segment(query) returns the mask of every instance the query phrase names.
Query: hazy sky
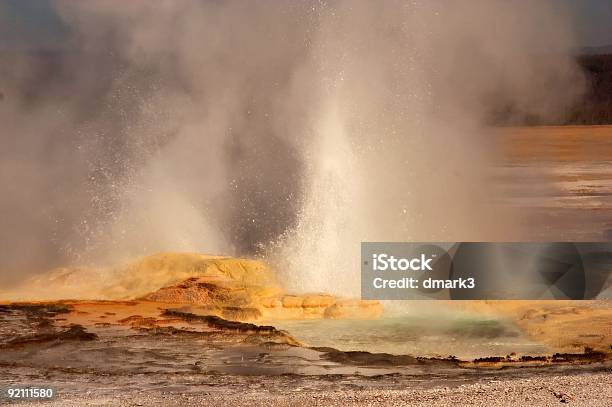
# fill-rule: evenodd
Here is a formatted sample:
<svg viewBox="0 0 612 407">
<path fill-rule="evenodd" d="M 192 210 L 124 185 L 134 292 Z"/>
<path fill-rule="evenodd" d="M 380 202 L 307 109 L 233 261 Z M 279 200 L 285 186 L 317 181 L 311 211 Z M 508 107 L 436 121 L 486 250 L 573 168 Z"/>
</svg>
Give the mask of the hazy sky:
<svg viewBox="0 0 612 407">
<path fill-rule="evenodd" d="M 61 20 L 54 11 L 53 0 L 0 0 L 0 46 L 4 48 L 9 47 L 34 47 L 53 48 L 61 46 L 66 35 L 66 30 L 63 26 Z M 557 0 L 562 7 L 568 7 L 575 20 L 575 29 L 581 46 L 595 46 L 612 45 L 612 0 Z M 529 11 L 529 4 L 525 1 L 525 12 Z M 118 0 L 117 7 L 122 3 Z"/>
<path fill-rule="evenodd" d="M 612 1 L 608 0 L 562 0 L 570 9 L 575 19 L 575 29 L 582 46 L 595 46 L 612 45 Z"/>
</svg>

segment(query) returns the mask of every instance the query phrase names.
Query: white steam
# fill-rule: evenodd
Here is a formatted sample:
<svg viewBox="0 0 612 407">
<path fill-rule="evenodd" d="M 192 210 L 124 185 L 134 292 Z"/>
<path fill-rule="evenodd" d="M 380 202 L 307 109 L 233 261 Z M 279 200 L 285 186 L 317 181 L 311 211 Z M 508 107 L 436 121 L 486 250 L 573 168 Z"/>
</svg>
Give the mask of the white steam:
<svg viewBox="0 0 612 407">
<path fill-rule="evenodd" d="M 277 2 L 131 1 L 119 6 L 116 2 L 94 0 L 85 2 L 57 1 L 55 7 L 70 31 L 69 51 L 61 55 L 57 74 L 48 80 L 58 85 L 40 90 L 34 82 L 42 73 L 25 74 L 21 67 L 32 62 L 26 57 L 12 60 L 0 89 L 7 95 L 0 105 L 0 119 L 13 122 L 2 134 L 2 191 L 11 191 L 0 208 L 9 221 L 0 238 L 9 248 L 2 268 L 19 276 L 70 262 L 108 263 L 161 250 L 183 250 L 242 255 L 266 253 L 290 290 L 355 294 L 359 281 L 359 242 L 365 240 L 507 240 L 524 236 L 516 218 L 493 205 L 489 181 L 490 139 L 484 123 L 493 103 L 510 102 L 522 111 L 545 117 L 562 115 L 580 93 L 580 76 L 568 53 L 574 46 L 570 24 L 555 2 L 542 1 L 527 5 L 502 1 L 383 1 Z M 27 86 L 34 88 L 34 103 L 22 93 Z"/>
</svg>

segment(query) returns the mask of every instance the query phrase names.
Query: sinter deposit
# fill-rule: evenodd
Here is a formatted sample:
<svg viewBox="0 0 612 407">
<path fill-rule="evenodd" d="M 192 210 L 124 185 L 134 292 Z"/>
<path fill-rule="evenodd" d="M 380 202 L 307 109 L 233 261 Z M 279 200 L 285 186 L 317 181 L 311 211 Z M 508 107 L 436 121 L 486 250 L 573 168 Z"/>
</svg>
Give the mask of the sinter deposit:
<svg viewBox="0 0 612 407">
<path fill-rule="evenodd" d="M 84 268 L 60 268 L 32 278 L 10 292 L 0 294 L 3 299 L 24 300 L 100 299 L 109 300 L 130 300 L 134 299 L 173 304 L 185 304 L 196 305 L 210 314 L 234 320 L 326 318 L 376 318 L 382 315 L 383 308 L 379 302 L 339 298 L 325 293 L 293 295 L 284 292 L 276 280 L 273 272 L 264 262 L 257 260 L 205 255 L 194 253 L 159 253 L 122 266 L 108 269 Z"/>
</svg>

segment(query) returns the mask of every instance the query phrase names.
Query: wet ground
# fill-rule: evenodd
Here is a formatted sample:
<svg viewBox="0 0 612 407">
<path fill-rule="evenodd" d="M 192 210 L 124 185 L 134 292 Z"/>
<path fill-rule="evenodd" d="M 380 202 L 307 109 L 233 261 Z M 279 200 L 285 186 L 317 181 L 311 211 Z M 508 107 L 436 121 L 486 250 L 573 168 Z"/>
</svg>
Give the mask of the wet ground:
<svg viewBox="0 0 612 407">
<path fill-rule="evenodd" d="M 568 346 L 562 343 L 555 347 L 530 340 L 514 324 L 497 322 L 495 318 L 469 320 L 465 318 L 440 324 L 440 328 L 426 330 L 422 321 L 398 318 L 375 321 L 312 321 L 276 323 L 279 328 L 293 327 L 298 335 L 272 326 L 228 321 L 217 317 L 197 315 L 197 309 L 168 309 L 166 304 L 143 302 L 70 302 L 46 304 L 8 304 L 0 307 L 0 364 L 16 371 L 31 369 L 46 371 L 93 373 L 103 375 L 128 375 L 174 373 L 273 375 L 292 374 L 317 375 L 356 374 L 370 377 L 382 374 L 437 375 L 461 376 L 471 374 L 469 369 L 481 367 L 548 367 L 587 364 L 607 364 L 610 358 L 607 332 L 603 332 L 604 342 L 585 352 L 559 352 Z M 401 340 L 407 341 L 431 342 L 433 347 L 450 350 L 450 355 L 402 352 Z M 515 347 L 509 341 L 495 353 L 486 353 L 488 344 L 506 341 L 510 338 L 520 345 Z M 316 326 L 317 335 L 309 339 L 301 325 Z M 472 347 L 466 343 L 483 343 L 478 353 L 468 355 Z M 341 332 L 360 341 L 343 342 Z M 328 333 L 326 343 L 320 337 L 321 329 Z M 528 343 L 526 349 L 537 350 L 529 354 L 519 350 Z M 566 340 L 570 343 L 578 339 L 568 334 Z M 583 321 L 591 318 L 592 314 L 583 314 Z M 461 359 L 452 353 L 464 353 Z M 550 322 L 555 323 L 551 312 Z"/>
<path fill-rule="evenodd" d="M 510 195 L 509 204 L 528 213 L 524 222 L 529 225 L 532 241 L 607 241 L 612 239 L 612 126 L 542 126 L 538 127 L 509 128 L 497 130 L 494 137 L 498 141 L 503 159 L 494 161 L 499 170 L 497 181 L 506 197 Z"/>
<path fill-rule="evenodd" d="M 571 386 L 588 376 L 590 389 L 603 388 L 598 396 L 609 397 L 605 391 L 609 383 L 612 360 L 609 352 L 588 349 L 575 353 L 547 353 L 531 356 L 518 354 L 472 359 L 421 357 L 397 353 L 382 353 L 364 342 L 369 351 L 359 351 L 356 343 L 343 343 L 338 334 L 343 331 L 365 336 L 363 340 L 375 340 L 374 335 L 379 335 L 390 344 L 384 326 L 400 326 L 395 330 L 398 339 L 417 326 L 423 327 L 422 321 L 412 320 L 403 324 L 397 320 L 367 321 L 318 321 L 330 334 L 329 341 L 348 347 L 344 350 L 303 343 L 305 339 L 269 326 L 235 322 L 198 315 L 197 308 L 167 309 L 168 304 L 130 301 L 126 302 L 76 302 L 45 304 L 12 304 L 0 306 L 0 388 L 15 385 L 46 386 L 56 390 L 56 405 L 178 405 L 185 402 L 241 404 L 246 396 L 256 405 L 304 403 L 308 405 L 330 405 L 349 402 L 367 405 L 372 402 L 406 403 L 408 397 L 411 401 L 452 400 L 459 394 L 467 397 L 463 403 L 512 388 L 511 395 L 526 399 L 540 395 L 542 400 L 559 403 L 559 397 L 585 398 Z M 439 332 L 488 344 L 498 338 L 524 338 L 523 333 L 509 323 L 495 323 L 495 317 L 486 319 L 460 320 L 447 325 Z M 430 330 L 420 341 L 438 342 L 440 347 L 448 345 L 448 338 L 432 337 Z M 463 346 L 460 340 L 446 349 L 458 350 Z M 295 322 L 285 324 L 297 328 L 295 332 L 306 332 Z M 552 352 L 552 346 L 548 345 L 539 349 Z"/>
</svg>

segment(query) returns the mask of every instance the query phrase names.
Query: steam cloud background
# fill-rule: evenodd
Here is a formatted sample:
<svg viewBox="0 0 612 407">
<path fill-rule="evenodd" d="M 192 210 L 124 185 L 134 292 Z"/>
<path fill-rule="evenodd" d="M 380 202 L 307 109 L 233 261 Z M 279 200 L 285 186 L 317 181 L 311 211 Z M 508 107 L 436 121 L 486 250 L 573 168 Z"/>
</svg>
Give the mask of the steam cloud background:
<svg viewBox="0 0 612 407">
<path fill-rule="evenodd" d="M 53 3 L 69 34 L 63 52 L 50 54 L 19 53 L 3 54 L 0 65 L 1 175 L 0 281 L 9 283 L 62 264 L 107 264 L 162 250 L 184 250 L 241 255 L 263 254 L 276 265 L 287 287 L 299 291 L 335 290 L 343 294 L 359 292 L 359 242 L 363 240 L 507 240 L 529 232 L 517 227 L 517 216 L 490 205 L 494 191 L 489 185 L 487 156 L 492 158 L 490 133 L 484 124 L 492 104 L 505 101 L 530 114 L 553 118 L 564 113 L 582 93 L 582 77 L 568 53 L 575 46 L 569 18 L 556 2 L 541 1 L 527 5 L 505 1 L 383 1 L 279 2 L 259 1 L 131 1 L 119 6 L 115 1 L 57 1 Z"/>
</svg>

